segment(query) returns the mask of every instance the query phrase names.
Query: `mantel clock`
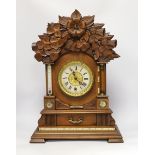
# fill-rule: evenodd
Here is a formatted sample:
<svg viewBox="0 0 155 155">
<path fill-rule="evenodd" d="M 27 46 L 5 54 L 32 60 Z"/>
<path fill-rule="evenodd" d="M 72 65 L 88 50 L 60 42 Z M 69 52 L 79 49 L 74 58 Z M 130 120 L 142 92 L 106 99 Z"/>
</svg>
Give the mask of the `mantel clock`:
<svg viewBox="0 0 155 155">
<path fill-rule="evenodd" d="M 51 139 L 104 139 L 110 142 L 124 142 L 118 128 L 112 115 L 112 111 L 109 107 L 109 99 L 106 93 L 106 65 L 109 61 L 120 56 L 112 49 L 116 47 L 117 41 L 111 39 L 115 36 L 106 33 L 105 28 L 103 28 L 104 24 L 98 23 L 94 23 L 94 16 L 82 16 L 78 10 L 75 10 L 70 17 L 59 16 L 59 21 L 56 23 L 49 23 L 47 27 L 47 32 L 42 35 L 39 35 L 39 40 L 32 44 L 32 49 L 35 53 L 35 59 L 40 62 L 41 60 L 45 66 L 46 78 L 46 94 L 44 97 L 44 107 L 41 112 L 41 116 L 38 122 L 38 126 L 31 138 L 31 142 L 44 142 Z"/>
</svg>

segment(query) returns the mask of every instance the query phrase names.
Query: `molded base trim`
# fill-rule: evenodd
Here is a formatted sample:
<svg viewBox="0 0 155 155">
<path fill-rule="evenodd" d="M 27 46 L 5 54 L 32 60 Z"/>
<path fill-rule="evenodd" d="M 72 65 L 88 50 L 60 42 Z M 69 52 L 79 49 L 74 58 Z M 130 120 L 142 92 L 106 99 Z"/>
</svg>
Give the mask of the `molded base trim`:
<svg viewBox="0 0 155 155">
<path fill-rule="evenodd" d="M 73 130 L 65 131 L 62 130 L 58 131 L 54 131 L 41 130 L 40 132 L 39 128 L 36 129 L 31 138 L 30 143 L 43 143 L 47 141 L 45 140 L 80 140 L 84 139 L 93 140 L 100 139 L 107 140 L 109 144 L 110 143 L 123 143 L 123 140 L 121 135 L 117 126 L 115 126 L 115 130 L 109 130 L 105 131 L 97 130 L 93 131 L 91 130 L 85 131 L 77 130 L 71 131 Z M 89 128 L 88 126 L 85 128 Z M 106 126 L 102 127 L 105 128 L 105 127 Z M 68 128 L 70 127 L 65 127 Z M 97 125 L 96 127 L 98 127 Z M 76 128 L 75 126 L 74 128 Z"/>
</svg>

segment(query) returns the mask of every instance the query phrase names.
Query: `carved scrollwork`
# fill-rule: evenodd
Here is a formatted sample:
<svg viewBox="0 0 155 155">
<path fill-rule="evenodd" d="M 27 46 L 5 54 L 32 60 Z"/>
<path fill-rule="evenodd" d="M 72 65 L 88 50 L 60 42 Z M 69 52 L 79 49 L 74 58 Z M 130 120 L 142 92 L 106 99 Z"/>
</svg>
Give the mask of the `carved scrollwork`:
<svg viewBox="0 0 155 155">
<path fill-rule="evenodd" d="M 104 24 L 94 23 L 94 17 L 96 16 L 84 16 L 82 17 L 81 13 L 77 10 L 75 10 L 71 15 L 71 17 L 69 17 L 59 16 L 59 22 L 57 23 L 49 23 L 47 27 L 47 32 L 42 35 L 39 35 L 40 40 L 35 43 L 32 44 L 32 50 L 36 52 L 35 57 L 37 61 L 41 61 L 44 63 L 52 63 L 56 61 L 61 55 L 70 51 L 77 52 L 84 52 L 94 58 L 95 61 L 102 63 L 106 63 L 115 58 L 118 58 L 119 56 L 113 49 L 117 46 L 117 41 L 111 39 L 115 36 L 108 34 L 110 33 L 106 33 L 105 28 L 103 28 Z"/>
</svg>

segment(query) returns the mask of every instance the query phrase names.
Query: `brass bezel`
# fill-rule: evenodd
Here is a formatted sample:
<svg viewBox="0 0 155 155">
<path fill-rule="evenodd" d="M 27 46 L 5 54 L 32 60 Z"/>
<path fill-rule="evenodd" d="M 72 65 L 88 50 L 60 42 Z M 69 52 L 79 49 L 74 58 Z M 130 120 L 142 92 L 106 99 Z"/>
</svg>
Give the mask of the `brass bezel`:
<svg viewBox="0 0 155 155">
<path fill-rule="evenodd" d="M 63 66 L 58 75 L 58 82 L 61 90 L 66 94 L 73 97 L 77 97 L 85 95 L 88 91 L 92 88 L 94 80 L 94 76 L 91 70 L 84 62 L 80 61 L 72 61 Z M 74 64 L 79 64 L 85 67 L 88 72 L 90 76 L 90 82 L 87 88 L 85 89 L 79 93 L 75 92 L 77 93 L 70 92 L 67 90 L 65 88 L 62 83 L 61 78 L 63 72 L 65 68 L 69 67 L 67 66 L 76 65 Z"/>
</svg>

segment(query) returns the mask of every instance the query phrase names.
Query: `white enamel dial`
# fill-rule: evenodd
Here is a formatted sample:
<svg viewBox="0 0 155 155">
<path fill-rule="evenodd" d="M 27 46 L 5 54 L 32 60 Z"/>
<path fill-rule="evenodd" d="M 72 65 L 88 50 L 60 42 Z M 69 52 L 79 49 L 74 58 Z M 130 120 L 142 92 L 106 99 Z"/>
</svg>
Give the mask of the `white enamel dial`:
<svg viewBox="0 0 155 155">
<path fill-rule="evenodd" d="M 58 78 L 59 85 L 62 91 L 67 94 L 71 96 L 81 96 L 87 93 L 91 88 L 93 84 L 93 76 L 92 72 L 88 66 L 84 63 L 79 61 L 73 61 L 69 63 L 63 66 L 64 67 L 60 70 Z"/>
</svg>

